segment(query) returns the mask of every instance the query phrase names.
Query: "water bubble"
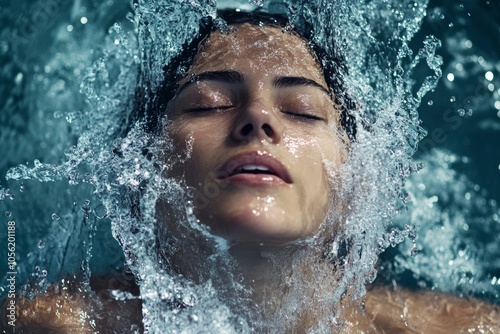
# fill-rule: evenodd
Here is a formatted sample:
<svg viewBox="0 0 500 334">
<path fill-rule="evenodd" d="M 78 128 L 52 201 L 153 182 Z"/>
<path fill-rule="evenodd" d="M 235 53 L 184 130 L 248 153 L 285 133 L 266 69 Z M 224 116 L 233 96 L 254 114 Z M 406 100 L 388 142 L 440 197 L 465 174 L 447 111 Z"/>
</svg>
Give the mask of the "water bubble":
<svg viewBox="0 0 500 334">
<path fill-rule="evenodd" d="M 463 71 L 463 65 L 461 63 L 457 63 L 455 66 L 456 70 L 460 72 Z"/>
<path fill-rule="evenodd" d="M 264 1 L 262 0 L 249 0 L 250 3 L 257 6 L 262 7 L 264 6 Z"/>
<path fill-rule="evenodd" d="M 500 101 L 495 101 L 494 106 L 496 109 L 500 110 Z"/>
<path fill-rule="evenodd" d="M 39 240 L 38 243 L 38 247 L 39 249 L 43 249 L 45 246 L 45 244 L 43 240 Z"/>
<path fill-rule="evenodd" d="M 433 104 L 433 100 L 429 100 L 427 104 L 430 106 L 434 105 Z"/>
<path fill-rule="evenodd" d="M 66 28 L 66 29 L 68 32 L 72 32 L 74 28 L 73 25 L 68 25 Z"/>
<path fill-rule="evenodd" d="M 451 82 L 454 81 L 454 74 L 452 73 L 448 73 L 447 75 L 447 79 Z"/>
<path fill-rule="evenodd" d="M 472 41 L 468 40 L 465 41 L 465 46 L 470 49 L 470 47 L 471 49 L 473 45 Z"/>
<path fill-rule="evenodd" d="M 5 211 L 5 216 L 7 217 L 11 217 L 12 216 L 12 212 L 10 211 Z"/>
<path fill-rule="evenodd" d="M 53 116 L 55 119 L 59 119 L 59 118 L 63 117 L 63 113 L 59 110 L 55 110 L 57 111 L 54 111 Z"/>
<path fill-rule="evenodd" d="M 107 216 L 107 212 L 106 208 L 102 205 L 99 205 L 94 209 L 94 213 L 96 217 L 96 218 L 101 219 L 105 218 Z"/>
<path fill-rule="evenodd" d="M 60 219 L 60 216 L 56 213 L 52 213 L 51 218 L 56 221 Z"/>
<path fill-rule="evenodd" d="M 87 17 L 83 16 L 80 20 L 81 24 L 86 24 L 88 21 Z"/>
<path fill-rule="evenodd" d="M 485 74 L 485 76 L 486 80 L 491 81 L 493 80 L 494 76 L 493 72 L 489 71 L 488 70 Z"/>
<path fill-rule="evenodd" d="M 457 110 L 458 114 L 461 116 L 465 116 L 465 109 L 461 108 Z"/>
<path fill-rule="evenodd" d="M 25 190 L 25 187 L 23 183 L 21 182 L 19 185 L 19 191 L 22 192 Z"/>
<path fill-rule="evenodd" d="M 487 84 L 489 85 L 487 86 L 490 91 L 492 92 L 496 89 L 495 88 L 494 84 L 490 83 L 491 84 Z"/>
<path fill-rule="evenodd" d="M 456 101 L 456 100 L 455 96 L 451 96 L 450 98 L 450 102 L 452 102 L 452 103 Z"/>
<path fill-rule="evenodd" d="M 468 110 L 467 108 L 467 111 L 466 115 L 468 116 L 472 116 L 473 112 L 473 110 L 469 108 Z"/>
</svg>

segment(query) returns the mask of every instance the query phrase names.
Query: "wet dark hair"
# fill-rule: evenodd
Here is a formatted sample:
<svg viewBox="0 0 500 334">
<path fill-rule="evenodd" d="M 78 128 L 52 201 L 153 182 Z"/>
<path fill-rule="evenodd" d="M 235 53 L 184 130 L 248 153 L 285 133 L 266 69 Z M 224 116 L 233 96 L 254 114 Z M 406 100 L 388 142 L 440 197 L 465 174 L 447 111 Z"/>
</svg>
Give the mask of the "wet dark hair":
<svg viewBox="0 0 500 334">
<path fill-rule="evenodd" d="M 293 26 L 285 16 L 257 11 L 251 12 L 241 12 L 234 10 L 219 10 L 217 20 L 207 16 L 201 20 L 198 35 L 185 46 L 180 53 L 171 60 L 164 68 L 164 81 L 152 98 L 154 102 L 152 106 L 147 107 L 137 103 L 144 99 L 144 93 L 138 101 L 136 96 L 136 108 L 140 108 L 139 115 L 146 118 L 147 127 L 152 131 L 157 130 L 158 122 L 161 117 L 158 111 L 166 110 L 168 103 L 174 98 L 179 85 L 179 81 L 185 76 L 197 53 L 201 42 L 213 32 L 222 29 L 228 30 L 230 25 L 248 23 L 259 26 L 268 26 L 281 28 L 294 34 L 306 41 L 312 54 L 322 69 L 325 80 L 329 88 L 333 91 L 335 103 L 340 106 L 340 123 L 351 141 L 355 141 L 356 133 L 356 123 L 352 111 L 356 108 L 355 104 L 346 91 L 341 73 L 346 73 L 344 61 L 339 55 L 330 55 L 313 41 L 313 28 L 306 22 L 301 23 L 302 27 Z"/>
</svg>

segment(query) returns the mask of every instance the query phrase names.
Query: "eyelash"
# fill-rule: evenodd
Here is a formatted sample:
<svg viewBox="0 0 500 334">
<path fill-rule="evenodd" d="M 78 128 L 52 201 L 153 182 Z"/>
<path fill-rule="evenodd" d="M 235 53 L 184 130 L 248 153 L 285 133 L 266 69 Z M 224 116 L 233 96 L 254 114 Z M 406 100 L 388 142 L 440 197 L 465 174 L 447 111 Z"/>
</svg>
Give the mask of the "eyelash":
<svg viewBox="0 0 500 334">
<path fill-rule="evenodd" d="M 216 112 L 230 109 L 235 107 L 233 105 L 219 106 L 202 106 L 204 105 L 188 109 L 187 112 L 193 113 L 212 112 Z M 290 117 L 298 119 L 305 121 L 324 121 L 324 118 L 311 114 L 296 112 L 282 111 L 282 113 Z"/>
<path fill-rule="evenodd" d="M 187 108 L 187 112 L 215 112 L 230 109 L 234 107 L 235 106 L 229 105 L 225 106 L 200 106 L 188 109 Z"/>
<path fill-rule="evenodd" d="M 285 114 L 291 117 L 295 118 L 299 118 L 303 120 L 312 121 L 324 121 L 324 119 L 323 118 L 312 114 L 302 113 L 293 112 L 285 111 L 281 111 Z"/>
</svg>

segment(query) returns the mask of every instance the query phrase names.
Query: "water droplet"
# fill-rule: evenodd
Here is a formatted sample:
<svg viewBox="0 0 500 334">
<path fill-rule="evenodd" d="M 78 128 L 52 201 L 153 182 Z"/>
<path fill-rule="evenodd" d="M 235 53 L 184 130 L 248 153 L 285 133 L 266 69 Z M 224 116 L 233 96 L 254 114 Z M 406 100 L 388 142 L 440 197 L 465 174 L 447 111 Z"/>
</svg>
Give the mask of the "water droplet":
<svg viewBox="0 0 500 334">
<path fill-rule="evenodd" d="M 377 270 L 375 270 L 371 272 L 367 278 L 367 283 L 371 284 L 372 283 L 374 282 L 377 276 Z"/>
<path fill-rule="evenodd" d="M 410 254 L 413 258 L 414 257 L 418 254 L 418 248 L 416 244 L 413 244 L 412 248 L 410 250 Z"/>
<path fill-rule="evenodd" d="M 56 213 L 52 213 L 51 218 L 53 219 L 51 220 L 56 220 L 56 221 L 60 219 L 60 216 Z"/>
<path fill-rule="evenodd" d="M 18 86 L 22 81 L 23 77 L 23 73 L 19 72 L 16 76 L 14 80 L 14 81 Z"/>
<path fill-rule="evenodd" d="M 101 219 L 105 218 L 107 214 L 107 210 L 106 209 L 103 205 L 100 205 L 94 209 L 94 213 L 96 217 L 96 218 Z"/>
</svg>

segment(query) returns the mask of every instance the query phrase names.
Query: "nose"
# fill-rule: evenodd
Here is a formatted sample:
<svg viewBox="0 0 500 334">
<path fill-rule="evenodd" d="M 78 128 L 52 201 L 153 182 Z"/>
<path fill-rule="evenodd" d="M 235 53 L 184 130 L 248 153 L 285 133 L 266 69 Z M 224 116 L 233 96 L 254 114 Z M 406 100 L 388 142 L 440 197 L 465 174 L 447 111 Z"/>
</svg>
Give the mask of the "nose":
<svg viewBox="0 0 500 334">
<path fill-rule="evenodd" d="M 245 107 L 240 111 L 240 115 L 237 119 L 231 132 L 232 139 L 236 141 L 248 141 L 252 139 L 262 140 L 266 140 L 273 143 L 277 143 L 281 141 L 283 128 L 281 123 L 272 109 L 266 106 L 262 103 L 251 103 Z"/>
</svg>

